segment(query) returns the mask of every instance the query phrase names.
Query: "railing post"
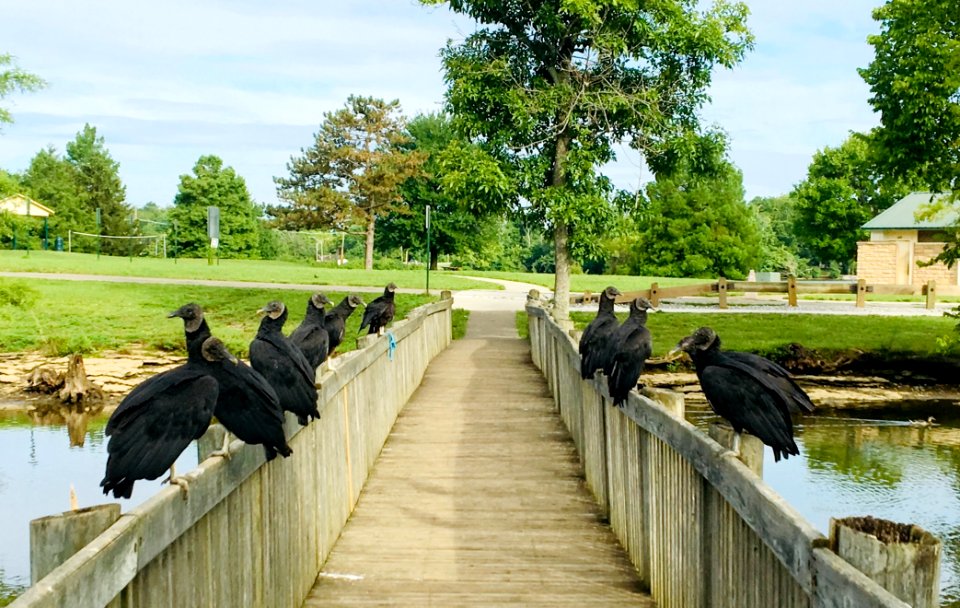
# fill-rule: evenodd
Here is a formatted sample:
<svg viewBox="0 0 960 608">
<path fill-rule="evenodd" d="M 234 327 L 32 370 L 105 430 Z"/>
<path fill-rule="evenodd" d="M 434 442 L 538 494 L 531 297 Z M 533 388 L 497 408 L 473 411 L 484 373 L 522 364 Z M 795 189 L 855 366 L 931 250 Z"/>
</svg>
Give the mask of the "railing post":
<svg viewBox="0 0 960 608">
<path fill-rule="evenodd" d="M 589 304 L 592 300 L 592 292 L 589 290 L 584 290 L 581 303 L 584 304 Z"/>
<path fill-rule="evenodd" d="M 449 290 L 442 290 L 440 296 L 441 300 L 451 299 L 452 297 L 452 292 Z"/>
<path fill-rule="evenodd" d="M 830 548 L 843 559 L 862 572 L 892 594 L 915 608 L 934 608 L 939 606 L 939 589 L 941 541 L 918 526 L 869 517 L 851 517 L 838 520 L 830 518 Z"/>
<path fill-rule="evenodd" d="M 866 288 L 866 280 L 862 278 L 858 279 L 856 289 L 856 308 L 865 308 Z"/>
<path fill-rule="evenodd" d="M 739 460 L 758 477 L 762 478 L 763 472 L 764 444 L 758 438 L 744 433 L 741 437 Z M 716 423 L 711 423 L 708 430 L 708 435 L 718 443 L 728 449 L 732 449 L 734 436 L 734 430 L 728 425 Z"/>
<path fill-rule="evenodd" d="M 719 296 L 719 309 L 728 309 L 727 294 L 727 280 L 722 277 L 718 279 L 717 288 Z"/>
<path fill-rule="evenodd" d="M 650 301 L 653 307 L 660 307 L 660 294 L 659 285 L 656 281 L 650 284 Z"/>
<path fill-rule="evenodd" d="M 788 306 L 793 307 L 798 307 L 797 294 L 797 289 L 796 276 L 790 275 L 787 279 Z"/>
<path fill-rule="evenodd" d="M 120 503 L 111 503 L 65 512 L 61 514 L 34 519 L 30 523 L 30 557 L 31 585 L 36 583 L 115 523 L 120 518 Z"/>
<path fill-rule="evenodd" d="M 925 305 L 926 309 L 934 309 L 936 301 L 936 284 L 935 280 L 928 280 L 926 287 L 926 303 Z"/>
</svg>

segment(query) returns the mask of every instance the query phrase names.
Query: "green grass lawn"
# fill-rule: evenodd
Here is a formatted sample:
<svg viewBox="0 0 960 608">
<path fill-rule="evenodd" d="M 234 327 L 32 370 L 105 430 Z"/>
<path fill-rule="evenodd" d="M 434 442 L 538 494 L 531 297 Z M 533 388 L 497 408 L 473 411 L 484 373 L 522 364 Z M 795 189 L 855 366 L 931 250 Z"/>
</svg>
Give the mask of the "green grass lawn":
<svg viewBox="0 0 960 608">
<path fill-rule="evenodd" d="M 661 287 L 705 283 L 709 283 L 711 279 L 697 279 L 641 276 L 576 274 L 571 276 L 571 292 L 581 292 L 589 290 L 595 293 L 604 290 L 607 286 L 614 285 L 623 292 L 648 289 L 652 282 L 658 282 Z M 555 274 L 493 271 L 478 271 L 464 270 L 463 275 L 500 279 L 534 284 L 553 289 L 555 280 Z"/>
<path fill-rule="evenodd" d="M 214 335 L 222 339 L 235 354 L 245 356 L 260 321 L 255 311 L 272 299 L 280 299 L 288 305 L 289 315 L 285 328 L 288 334 L 302 321 L 310 291 L 275 291 L 269 290 L 170 285 L 148 285 L 90 282 L 69 282 L 52 280 L 18 281 L 0 278 L 0 295 L 18 291 L 16 285 L 27 285 L 32 294 L 33 303 L 25 307 L 8 304 L 10 297 L 0 300 L 0 352 L 38 351 L 53 355 L 75 352 L 122 351 L 141 349 L 156 349 L 182 352 L 184 348 L 182 322 L 178 319 L 167 319 L 165 315 L 185 303 L 193 301 L 202 304 Z M 397 319 L 403 318 L 412 308 L 437 299 L 433 296 L 396 294 Z M 349 318 L 344 342 L 337 350 L 344 351 L 356 348 L 356 336 L 362 314 L 360 309 Z M 325 292 L 336 304 L 347 294 L 338 292 Z M 367 302 L 370 295 L 362 295 Z"/>
<path fill-rule="evenodd" d="M 319 285 L 383 286 L 392 281 L 402 288 L 425 289 L 425 270 L 383 270 L 341 269 L 320 266 L 306 262 L 292 262 L 257 260 L 221 260 L 219 265 L 209 266 L 206 259 L 186 258 L 175 259 L 114 257 L 89 254 L 42 251 L 16 251 L 0 250 L 0 270 L 11 271 L 86 274 L 194 279 L 313 284 Z M 430 278 L 431 290 L 497 289 L 488 283 L 481 283 L 453 273 L 432 272 Z"/>
<path fill-rule="evenodd" d="M 807 348 L 826 353 L 856 349 L 864 351 L 924 355 L 936 354 L 936 338 L 952 332 L 956 324 L 955 320 L 938 317 L 907 317 L 782 314 L 726 313 L 722 314 L 674 313 L 659 312 L 649 315 L 647 324 L 653 337 L 654 356 L 661 356 L 673 348 L 679 340 L 701 326 L 709 326 L 716 330 L 722 340 L 724 348 L 771 354 L 791 343 L 798 343 Z M 594 313 L 573 312 L 571 316 L 578 329 L 582 329 L 595 317 Z M 518 313 L 517 326 L 521 335 L 526 336 L 526 313 Z M 625 312 L 617 315 L 623 320 L 626 316 Z"/>
</svg>

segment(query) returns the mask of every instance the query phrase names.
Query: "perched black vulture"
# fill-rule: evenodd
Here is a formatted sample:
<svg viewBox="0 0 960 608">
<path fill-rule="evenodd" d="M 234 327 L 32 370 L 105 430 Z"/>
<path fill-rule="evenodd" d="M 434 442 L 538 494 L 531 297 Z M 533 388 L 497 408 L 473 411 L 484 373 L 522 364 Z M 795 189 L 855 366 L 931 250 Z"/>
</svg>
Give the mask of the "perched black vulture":
<svg viewBox="0 0 960 608">
<path fill-rule="evenodd" d="M 307 425 L 311 418 L 321 417 L 317 408 L 317 393 L 315 385 L 316 373 L 304 356 L 281 332 L 288 314 L 285 305 L 279 301 L 272 301 L 258 311 L 265 315 L 261 321 L 257 335 L 250 345 L 249 353 L 252 367 L 263 376 L 274 389 L 284 410 L 294 413 L 301 425 Z"/>
<path fill-rule="evenodd" d="M 289 341 L 299 348 L 311 365 L 315 370 L 326 359 L 329 353 L 329 336 L 324 325 L 325 307 L 332 304 L 325 294 L 319 292 L 314 294 L 308 299 L 306 311 L 304 318 L 300 325 L 289 336 Z"/>
<path fill-rule="evenodd" d="M 708 327 L 702 327 L 678 343 L 677 349 L 687 352 L 693 360 L 702 390 L 715 413 L 729 421 L 735 432 L 733 451 L 739 454 L 740 434 L 745 430 L 773 449 L 775 461 L 800 453 L 793 437 L 793 426 L 790 413 L 791 408 L 812 412 L 813 405 L 808 396 L 789 378 L 789 374 L 779 366 L 761 357 L 744 353 L 722 352 L 720 340 L 715 331 Z"/>
<path fill-rule="evenodd" d="M 324 322 L 324 326 L 327 331 L 329 338 L 329 352 L 331 356 L 335 350 L 342 342 L 345 336 L 345 327 L 346 321 L 357 307 L 364 305 L 363 301 L 358 295 L 350 294 L 343 299 L 338 305 L 325 315 Z"/>
<path fill-rule="evenodd" d="M 392 282 L 385 287 L 383 295 L 373 300 L 365 309 L 360 328 L 360 332 L 369 325 L 369 329 L 368 334 L 379 334 L 382 329 L 393 320 L 395 309 L 394 297 L 397 286 Z"/>
<path fill-rule="evenodd" d="M 625 402 L 630 391 L 636 387 L 646 361 L 652 353 L 652 336 L 645 326 L 648 310 L 653 308 L 649 301 L 641 297 L 631 301 L 629 317 L 615 331 L 610 341 L 611 349 L 608 361 L 608 388 L 615 405 L 620 406 Z"/>
<path fill-rule="evenodd" d="M 597 315 L 584 330 L 579 343 L 579 351 L 581 358 L 581 376 L 585 379 L 592 378 L 597 370 L 604 369 L 606 356 L 611 351 L 606 345 L 619 325 L 619 323 L 614 313 L 614 304 L 615 298 L 622 293 L 615 287 L 609 286 L 600 294 L 598 311 Z"/>
<path fill-rule="evenodd" d="M 206 364 L 209 374 L 217 380 L 219 391 L 214 414 L 218 421 L 231 433 L 246 443 L 253 445 L 263 445 L 267 461 L 272 460 L 279 454 L 285 457 L 292 455 L 292 449 L 287 445 L 283 427 L 284 417 L 278 396 L 265 378 L 251 367 L 233 357 L 218 338 L 208 337 L 200 346 L 202 358 Z M 224 448 L 219 455 L 228 456 L 226 438 Z M 197 348 L 197 340 L 191 344 L 191 352 Z"/>
<path fill-rule="evenodd" d="M 105 433 L 110 437 L 105 477 L 100 484 L 105 494 L 113 492 L 115 498 L 130 498 L 135 480 L 140 479 L 154 480 L 170 468 L 170 482 L 186 488 L 185 481 L 176 478 L 172 467 L 175 461 L 192 440 L 200 438 L 209 426 L 218 397 L 218 382 L 200 361 L 188 360 L 187 364 L 151 377 L 134 388 L 121 402 L 108 421 Z M 223 355 L 214 348 L 210 355 Z"/>
</svg>

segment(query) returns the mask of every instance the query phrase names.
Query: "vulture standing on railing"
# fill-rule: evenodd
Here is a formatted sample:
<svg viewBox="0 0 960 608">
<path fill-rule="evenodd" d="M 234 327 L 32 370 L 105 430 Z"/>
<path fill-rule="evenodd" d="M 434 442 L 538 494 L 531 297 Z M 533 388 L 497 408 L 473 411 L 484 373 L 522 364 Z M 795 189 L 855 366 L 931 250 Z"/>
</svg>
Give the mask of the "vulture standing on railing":
<svg viewBox="0 0 960 608">
<path fill-rule="evenodd" d="M 630 391 L 636 387 L 646 361 L 652 353 L 652 337 L 645 325 L 647 317 L 647 311 L 653 308 L 647 299 L 640 297 L 631 301 L 629 316 L 620 327 L 616 329 L 610 341 L 611 353 L 607 361 L 608 389 L 615 405 L 620 406 L 626 401 Z"/>
<path fill-rule="evenodd" d="M 794 383 L 785 369 L 766 359 L 747 353 L 722 351 L 719 336 L 710 327 L 702 327 L 681 340 L 674 352 L 681 350 L 689 354 L 695 365 L 697 375 L 705 396 L 716 414 L 727 420 L 735 431 L 733 453 L 739 454 L 741 434 L 745 430 L 773 449 L 775 461 L 800 453 L 794 440 L 791 410 L 812 412 L 814 406 L 804 391 Z"/>
<path fill-rule="evenodd" d="M 621 293 L 615 286 L 608 286 L 600 295 L 597 315 L 584 330 L 579 343 L 579 351 L 581 359 L 581 375 L 583 379 L 589 379 L 593 377 L 596 371 L 605 368 L 606 358 L 610 351 L 607 343 L 611 339 L 619 324 L 614 312 L 614 301 Z"/>
<path fill-rule="evenodd" d="M 383 295 L 373 300 L 365 309 L 360 328 L 360 332 L 369 325 L 368 335 L 373 334 L 380 334 L 381 330 L 394 319 L 395 307 L 394 298 L 397 287 L 392 281 L 385 288 Z"/>
<path fill-rule="evenodd" d="M 281 301 L 271 301 L 257 312 L 264 314 L 255 339 L 251 342 L 249 352 L 252 367 L 266 379 L 276 392 L 283 409 L 296 415 L 301 425 L 307 425 L 311 419 L 321 417 L 317 408 L 316 372 L 300 351 L 281 332 L 288 315 L 286 307 Z"/>
<path fill-rule="evenodd" d="M 346 321 L 358 306 L 364 305 L 363 301 L 358 295 L 350 294 L 343 299 L 338 305 L 325 315 L 324 320 L 324 325 L 329 337 L 329 354 L 332 355 L 337 347 L 341 344 L 345 336 L 345 329 Z"/>
<path fill-rule="evenodd" d="M 306 311 L 304 318 L 300 325 L 289 336 L 289 341 L 299 348 L 314 369 L 318 368 L 328 356 L 330 350 L 328 333 L 324 327 L 325 307 L 332 304 L 325 294 L 319 292 L 314 294 L 308 299 Z"/>
</svg>

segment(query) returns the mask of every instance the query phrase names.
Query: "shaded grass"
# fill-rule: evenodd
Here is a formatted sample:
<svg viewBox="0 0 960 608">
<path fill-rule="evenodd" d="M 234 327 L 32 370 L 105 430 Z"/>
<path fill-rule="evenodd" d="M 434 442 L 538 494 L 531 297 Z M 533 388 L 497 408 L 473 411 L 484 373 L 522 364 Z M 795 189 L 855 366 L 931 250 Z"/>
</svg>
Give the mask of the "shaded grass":
<svg viewBox="0 0 960 608">
<path fill-rule="evenodd" d="M 222 338 L 234 354 L 245 356 L 260 322 L 255 312 L 271 299 L 282 299 L 289 307 L 289 316 L 284 329 L 290 333 L 302 320 L 311 291 L 287 291 L 171 285 L 148 285 L 90 282 L 69 282 L 50 280 L 30 280 L 30 288 L 40 294 L 35 304 L 27 308 L 0 304 L 0 352 L 39 351 L 53 356 L 74 352 L 127 351 L 150 349 L 184 352 L 182 321 L 178 319 L 166 319 L 168 313 L 185 303 L 194 301 L 202 304 L 214 335 Z M 429 296 L 397 293 L 396 298 L 396 319 L 403 319 L 412 308 L 437 299 Z M 348 321 L 345 339 L 338 352 L 355 349 L 362 310 L 357 310 Z M 347 294 L 327 291 L 331 300 L 337 303 Z M 0 278 L 0 286 L 12 281 Z"/>
<path fill-rule="evenodd" d="M 710 283 L 711 279 L 698 279 L 644 276 L 571 274 L 571 292 L 575 293 L 589 290 L 595 293 L 603 290 L 608 286 L 613 285 L 622 291 L 632 291 L 648 289 L 652 282 L 658 282 L 661 287 L 706 283 Z M 475 275 L 479 277 L 500 279 L 534 284 L 553 289 L 555 280 L 555 274 L 493 271 L 464 271 L 465 276 Z"/>
<path fill-rule="evenodd" d="M 452 310 L 452 339 L 457 340 L 462 338 L 465 336 L 470 315 L 470 311 L 463 309 L 455 309 Z"/>
<path fill-rule="evenodd" d="M 0 270 L 9 271 L 89 274 L 127 276 L 309 284 L 324 285 L 373 286 L 381 287 L 392 281 L 402 288 L 425 289 L 425 270 L 370 270 L 321 267 L 317 264 L 260 260 L 221 260 L 219 265 L 210 266 L 205 259 L 188 258 L 172 259 L 113 257 L 88 254 L 42 251 L 6 251 L 0 251 Z M 456 290 L 463 289 L 498 289 L 491 284 L 478 282 L 456 274 L 435 272 L 431 275 L 431 288 Z"/>
<path fill-rule="evenodd" d="M 647 325 L 653 337 L 654 356 L 662 356 L 674 347 L 682 338 L 701 326 L 711 326 L 723 340 L 723 347 L 732 350 L 744 350 L 766 355 L 775 355 L 790 343 L 798 343 L 809 349 L 827 353 L 856 349 L 869 352 L 908 354 L 926 356 L 937 354 L 936 338 L 951 332 L 956 323 L 953 319 L 936 317 L 847 316 L 842 315 L 731 313 L 718 314 L 704 313 L 670 313 L 660 312 L 649 315 Z M 595 313 L 575 312 L 570 314 L 578 329 L 583 329 L 594 317 Z M 626 318 L 626 313 L 618 313 L 621 321 Z M 522 323 L 518 314 L 518 330 Z M 523 317 L 525 334 L 525 313 L 520 313 Z"/>
<path fill-rule="evenodd" d="M 525 339 L 529 338 L 529 333 L 528 318 L 526 312 L 522 311 L 518 311 L 516 314 L 516 328 L 519 337 Z M 589 321 L 589 320 L 584 324 L 584 328 Z"/>
</svg>

